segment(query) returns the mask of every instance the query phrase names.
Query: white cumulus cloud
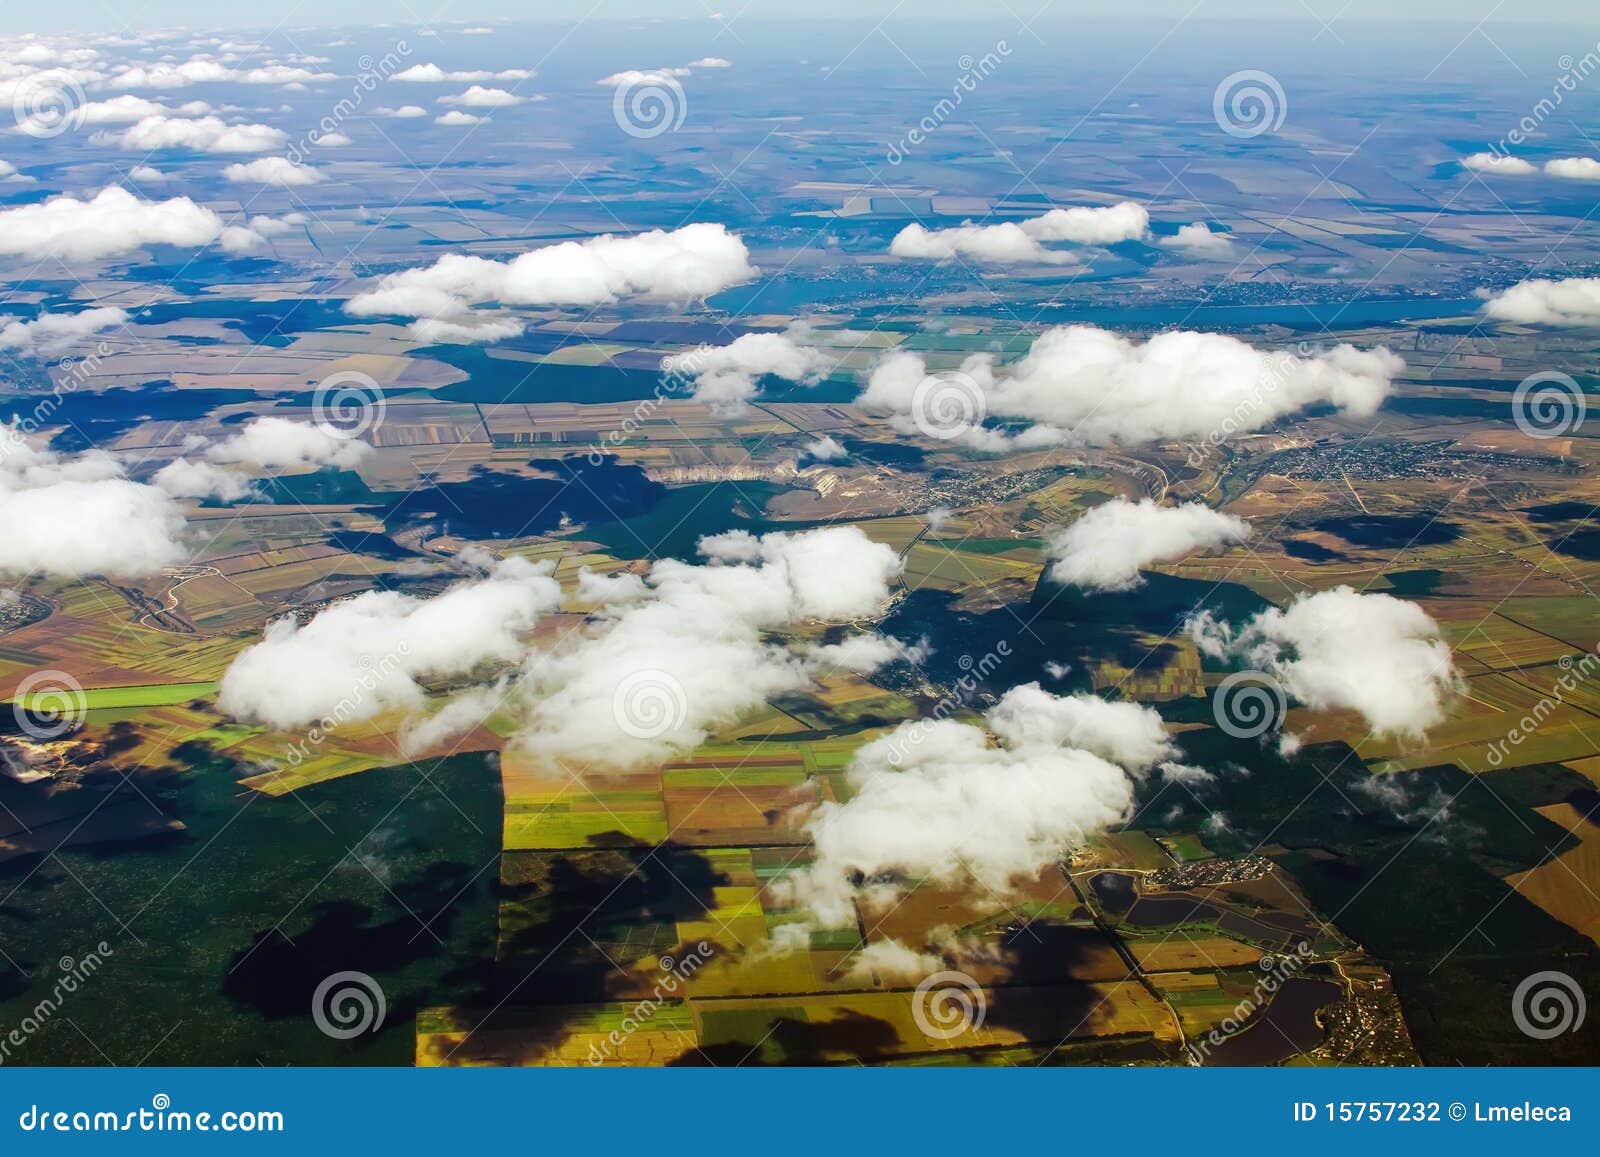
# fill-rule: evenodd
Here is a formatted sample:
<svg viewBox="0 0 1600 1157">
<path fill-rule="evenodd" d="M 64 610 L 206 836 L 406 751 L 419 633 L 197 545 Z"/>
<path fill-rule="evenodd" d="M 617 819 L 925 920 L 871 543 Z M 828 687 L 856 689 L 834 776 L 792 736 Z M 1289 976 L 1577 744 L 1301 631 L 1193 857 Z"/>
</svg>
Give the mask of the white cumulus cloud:
<svg viewBox="0 0 1600 1157">
<path fill-rule="evenodd" d="M 1419 605 L 1384 594 L 1363 594 L 1343 585 L 1328 591 L 1299 596 L 1286 608 L 1268 608 L 1236 629 L 1205 612 L 1190 621 L 1191 634 L 1202 650 L 1216 658 L 1230 658 L 1275 677 L 1290 695 L 1314 710 L 1349 708 L 1360 713 L 1376 733 L 1417 736 L 1443 720 L 1458 683 L 1451 651 L 1436 622 Z"/>
<path fill-rule="evenodd" d="M 1392 378 L 1405 367 L 1401 358 L 1382 347 L 1366 352 L 1345 344 L 1307 355 L 1261 351 L 1232 336 L 1190 331 L 1163 332 L 1141 343 L 1093 326 L 1054 327 L 1039 336 L 1023 359 L 1002 367 L 990 353 L 970 356 L 956 375 L 931 376 L 921 355 L 903 351 L 889 354 L 872 372 L 857 404 L 872 412 L 888 415 L 896 428 L 908 433 L 925 432 L 938 402 L 956 403 L 965 411 L 956 433 L 975 449 L 1000 450 L 1020 446 L 1137 444 L 1266 428 L 1281 417 L 1322 402 L 1357 417 L 1373 414 L 1390 392 Z M 1011 437 L 977 422 L 983 417 L 1034 423 L 1022 433 Z"/>
<path fill-rule="evenodd" d="M 1105 245 L 1142 238 L 1149 229 L 1148 211 L 1134 202 L 1123 202 L 1113 206 L 1057 208 L 1030 219 L 986 225 L 966 223 L 950 229 L 930 230 L 919 224 L 908 225 L 891 241 L 890 254 L 898 257 L 945 260 L 960 256 L 987 263 L 1075 263 L 1079 258 L 1072 252 L 1045 248 L 1047 243 L 1071 243 L 1077 245 Z"/>
<path fill-rule="evenodd" d="M 345 306 L 347 313 L 363 317 L 392 315 L 463 323 L 469 321 L 474 305 L 595 305 L 635 297 L 685 301 L 705 297 L 756 275 L 743 240 L 719 224 L 699 223 L 669 231 L 657 230 L 629 236 L 606 235 L 541 247 L 504 262 L 473 256 L 449 254 L 431 265 L 381 277 L 376 287 L 351 299 Z"/>
<path fill-rule="evenodd" d="M 742 335 L 726 346 L 701 348 L 662 358 L 661 369 L 665 374 L 687 378 L 693 382 L 692 399 L 707 405 L 719 416 L 738 416 L 756 393 L 760 377 L 771 376 L 794 382 L 814 384 L 830 369 L 834 361 L 819 350 L 804 344 L 804 331 L 785 333 L 753 333 Z"/>
<path fill-rule="evenodd" d="M 1573 278 L 1564 280 L 1534 279 L 1522 282 L 1490 297 L 1483 308 L 1489 317 L 1514 323 L 1563 327 L 1578 327 L 1600 325 L 1600 278 Z"/>
<path fill-rule="evenodd" d="M 1044 551 L 1050 560 L 1049 577 L 1056 582 L 1094 590 L 1127 590 L 1141 584 L 1140 569 L 1154 562 L 1180 559 L 1196 551 L 1246 541 L 1251 531 L 1247 521 L 1214 510 L 1199 501 L 1164 507 L 1147 498 L 1135 503 L 1120 497 L 1095 507 L 1069 526 L 1047 536 Z"/>
</svg>

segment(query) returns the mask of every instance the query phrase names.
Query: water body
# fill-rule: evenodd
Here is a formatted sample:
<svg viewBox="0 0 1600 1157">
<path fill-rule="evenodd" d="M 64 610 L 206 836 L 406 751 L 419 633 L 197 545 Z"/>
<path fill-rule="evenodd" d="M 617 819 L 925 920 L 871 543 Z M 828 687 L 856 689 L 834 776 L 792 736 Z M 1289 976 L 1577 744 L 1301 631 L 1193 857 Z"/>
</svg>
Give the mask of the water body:
<svg viewBox="0 0 1600 1157">
<path fill-rule="evenodd" d="M 1206 1066 L 1257 1066 L 1278 1064 L 1321 1044 L 1326 1036 L 1316 1017 L 1318 1010 L 1342 998 L 1342 989 L 1332 982 L 1304 977 L 1293 977 L 1283 984 L 1262 1014 L 1247 1027 L 1210 1050 L 1203 1061 Z"/>
</svg>

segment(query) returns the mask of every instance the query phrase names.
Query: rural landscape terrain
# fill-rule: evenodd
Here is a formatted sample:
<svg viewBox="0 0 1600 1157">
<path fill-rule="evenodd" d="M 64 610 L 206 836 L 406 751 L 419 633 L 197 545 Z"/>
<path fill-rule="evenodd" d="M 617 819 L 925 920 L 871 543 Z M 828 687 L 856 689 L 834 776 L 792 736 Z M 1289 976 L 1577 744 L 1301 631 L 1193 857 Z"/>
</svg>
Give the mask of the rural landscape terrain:
<svg viewBox="0 0 1600 1157">
<path fill-rule="evenodd" d="M 1600 153 L 1600 46 L 1568 29 L 1400 44 L 1354 24 L 1312 46 L 1310 32 L 1037 29 L 1007 13 L 935 32 L 910 20 L 798 36 L 734 17 L 559 31 L 537 24 L 13 37 L 0 83 L 20 111 L 0 143 L 0 420 L 0 1038 L 4 1065 L 1568 1065 L 1600 1061 L 1600 839 Z"/>
</svg>

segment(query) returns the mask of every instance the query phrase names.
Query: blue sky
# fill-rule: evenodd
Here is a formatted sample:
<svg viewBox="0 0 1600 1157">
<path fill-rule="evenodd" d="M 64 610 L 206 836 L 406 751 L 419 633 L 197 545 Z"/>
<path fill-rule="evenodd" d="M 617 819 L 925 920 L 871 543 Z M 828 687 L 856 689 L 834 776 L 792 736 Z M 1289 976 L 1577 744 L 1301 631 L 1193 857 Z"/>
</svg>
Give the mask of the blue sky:
<svg viewBox="0 0 1600 1157">
<path fill-rule="evenodd" d="M 0 28 L 8 32 L 80 28 L 101 31 L 110 27 L 149 28 L 186 24 L 198 27 L 259 27 L 391 22 L 414 23 L 498 19 L 634 19 L 647 16 L 707 20 L 718 9 L 741 21 L 760 18 L 857 20 L 982 17 L 993 15 L 995 0 L 811 0 L 802 5 L 789 0 L 584 0 L 332 0 L 259 0 L 250 4 L 220 4 L 215 0 L 101 0 L 95 3 L 50 5 L 9 3 L 0 6 Z M 1594 0 L 1543 0 L 1535 5 L 1512 5 L 1500 0 L 1300 0 L 1083 0 L 1010 0 L 1009 7 L 1025 18 L 1046 7 L 1045 21 L 1058 22 L 1089 17 L 1141 20 L 1181 17 L 1195 8 L 1192 18 L 1355 21 L 1435 20 L 1474 24 L 1486 18 L 1492 23 L 1575 23 L 1593 20 Z"/>
</svg>

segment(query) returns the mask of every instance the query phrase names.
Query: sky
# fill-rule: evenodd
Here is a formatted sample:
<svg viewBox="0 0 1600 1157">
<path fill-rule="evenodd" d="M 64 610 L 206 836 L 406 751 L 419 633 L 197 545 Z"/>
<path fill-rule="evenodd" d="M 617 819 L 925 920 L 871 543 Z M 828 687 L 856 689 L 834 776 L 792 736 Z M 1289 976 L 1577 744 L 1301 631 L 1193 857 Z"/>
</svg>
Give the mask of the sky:
<svg viewBox="0 0 1600 1157">
<path fill-rule="evenodd" d="M 0 4 L 0 32 L 158 28 L 171 26 L 263 28 L 337 24 L 420 23 L 501 19 L 635 19 L 646 17 L 710 21 L 719 8 L 731 19 L 907 20 L 976 18 L 991 15 L 998 0 L 809 0 L 804 5 L 787 0 L 288 0 L 258 0 L 250 4 L 220 4 L 215 0 L 103 0 L 55 5 L 13 3 Z M 1086 18 L 1130 20 L 1177 18 L 1193 12 L 1190 19 L 1256 19 L 1320 21 L 1424 20 L 1460 23 L 1576 23 L 1593 21 L 1594 0 L 1542 0 L 1536 5 L 1512 5 L 1500 0 L 1276 0 L 1008 0 L 1005 5 L 1027 20 L 1043 8 L 1045 20 L 1055 22 Z"/>
</svg>

